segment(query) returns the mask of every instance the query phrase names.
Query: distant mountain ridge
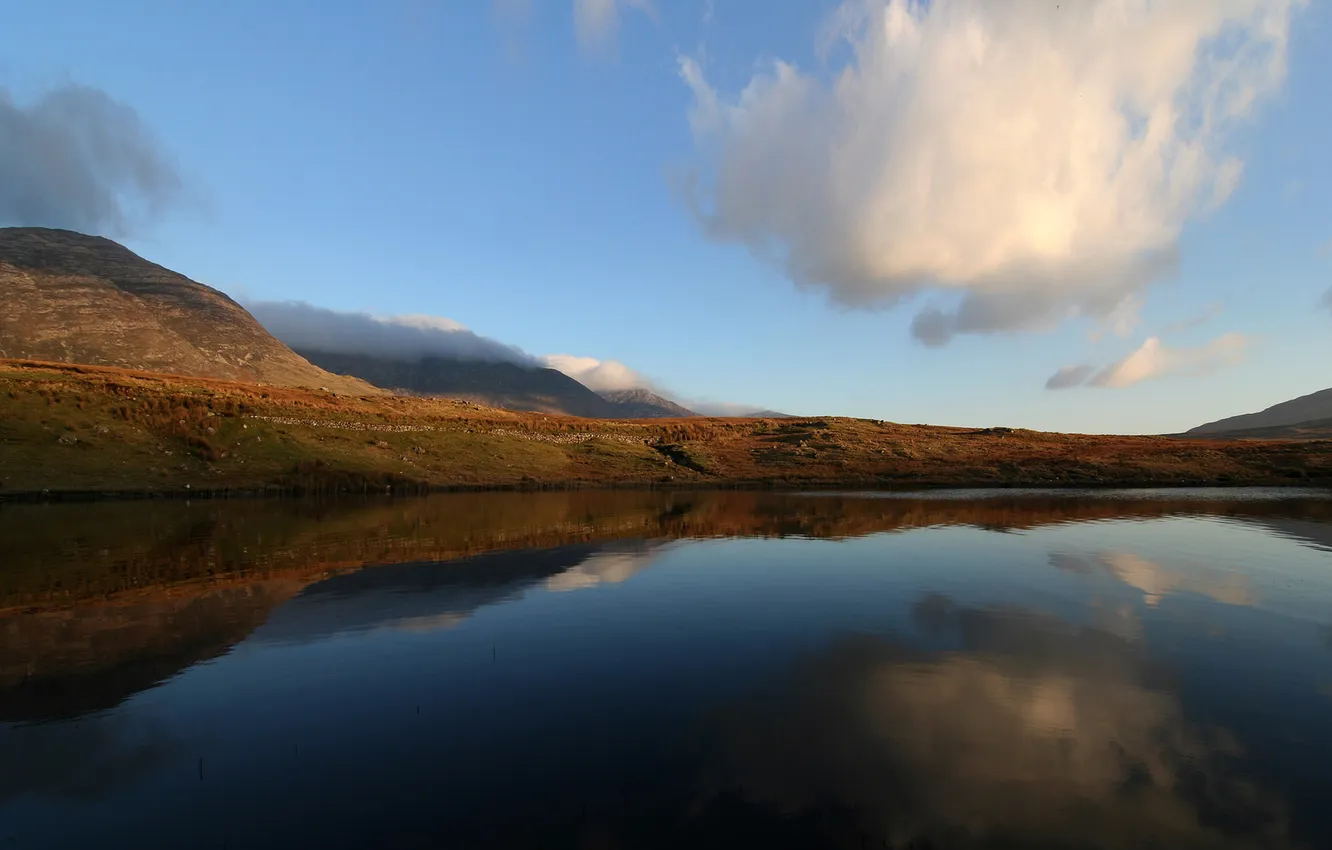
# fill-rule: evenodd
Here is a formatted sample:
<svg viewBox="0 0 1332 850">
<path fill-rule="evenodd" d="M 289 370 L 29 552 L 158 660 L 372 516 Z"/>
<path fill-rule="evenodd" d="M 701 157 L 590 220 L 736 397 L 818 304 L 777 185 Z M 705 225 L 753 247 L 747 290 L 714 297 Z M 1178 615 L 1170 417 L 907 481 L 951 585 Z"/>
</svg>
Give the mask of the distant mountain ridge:
<svg viewBox="0 0 1332 850">
<path fill-rule="evenodd" d="M 624 419 L 696 416 L 692 411 L 645 389 L 633 389 L 598 393 L 558 370 L 520 363 L 431 356 L 412 359 L 301 349 L 300 354 L 311 362 L 329 371 L 354 376 L 394 392 L 465 399 L 484 406 L 589 418 Z"/>
<path fill-rule="evenodd" d="M 485 406 L 593 418 L 615 418 L 619 415 L 614 404 L 558 370 L 501 361 L 490 361 L 428 356 L 414 360 L 301 349 L 300 353 L 311 362 L 330 371 L 354 376 L 394 392 L 465 399 Z"/>
<path fill-rule="evenodd" d="M 1245 436 L 1282 436 L 1281 429 L 1307 430 L 1316 425 L 1327 426 L 1319 420 L 1332 420 L 1332 387 L 1274 405 L 1260 412 L 1230 417 L 1196 427 L 1184 433 L 1189 436 L 1220 435 L 1236 432 L 1254 432 L 1260 430 L 1267 433 L 1252 433 Z"/>
<path fill-rule="evenodd" d="M 221 292 L 146 260 L 112 240 L 65 230 L 42 228 L 0 228 L 0 357 L 101 365 L 202 377 L 328 389 L 351 394 L 375 394 L 381 391 L 360 380 L 333 375 L 311 364 L 269 334 L 245 309 Z"/>
<path fill-rule="evenodd" d="M 696 417 L 700 414 L 642 387 L 629 389 L 602 391 L 601 396 L 616 405 L 619 418 L 661 418 Z"/>
</svg>

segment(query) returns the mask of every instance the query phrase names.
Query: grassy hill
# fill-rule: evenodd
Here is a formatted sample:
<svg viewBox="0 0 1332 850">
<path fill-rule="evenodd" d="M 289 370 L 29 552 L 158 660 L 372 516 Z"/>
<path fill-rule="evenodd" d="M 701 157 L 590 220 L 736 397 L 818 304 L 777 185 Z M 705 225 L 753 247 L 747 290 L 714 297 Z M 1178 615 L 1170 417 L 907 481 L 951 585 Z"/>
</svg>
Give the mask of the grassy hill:
<svg viewBox="0 0 1332 850">
<path fill-rule="evenodd" d="M 1073 435 L 993 428 L 951 428 L 843 418 L 594 420 L 492 409 L 459 400 L 384 396 L 359 396 L 95 367 L 0 360 L 0 494 L 63 492 L 338 491 L 356 492 L 440 488 L 627 486 L 804 486 L 1301 484 L 1332 483 L 1332 441 L 1246 441 Z"/>
<path fill-rule="evenodd" d="M 111 240 L 70 231 L 41 228 L 0 228 L 0 356 L 142 369 L 266 384 L 330 388 L 335 391 L 371 394 L 381 391 L 361 380 L 329 373 L 311 364 L 269 334 L 245 309 L 221 292 L 146 260 Z"/>
</svg>

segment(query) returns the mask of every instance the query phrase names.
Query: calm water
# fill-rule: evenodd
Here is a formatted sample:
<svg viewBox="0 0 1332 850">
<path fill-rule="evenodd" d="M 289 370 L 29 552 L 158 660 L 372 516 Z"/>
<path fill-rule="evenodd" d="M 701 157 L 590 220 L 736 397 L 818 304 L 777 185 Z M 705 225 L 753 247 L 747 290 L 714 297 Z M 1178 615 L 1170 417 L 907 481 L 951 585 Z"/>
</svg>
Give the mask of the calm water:
<svg viewBox="0 0 1332 850">
<path fill-rule="evenodd" d="M 863 847 L 1332 848 L 1332 501 L 1317 493 L 1191 491 L 1085 494 L 938 493 L 910 496 L 607 493 L 445 496 L 414 501 L 169 503 L 0 507 L 0 847 Z"/>
</svg>

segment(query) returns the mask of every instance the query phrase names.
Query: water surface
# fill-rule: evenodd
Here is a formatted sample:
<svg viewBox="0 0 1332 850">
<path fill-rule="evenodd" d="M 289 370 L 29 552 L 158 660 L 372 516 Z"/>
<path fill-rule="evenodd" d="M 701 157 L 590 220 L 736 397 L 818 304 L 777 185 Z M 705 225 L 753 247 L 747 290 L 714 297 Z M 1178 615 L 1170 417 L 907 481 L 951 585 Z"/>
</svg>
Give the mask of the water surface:
<svg viewBox="0 0 1332 850">
<path fill-rule="evenodd" d="M 7 847 L 1011 847 L 1332 848 L 1332 502 L 1325 493 L 1267 490 L 1084 493 L 938 492 L 923 495 L 602 493 L 456 495 L 378 502 L 176 502 L 0 507 L 0 843 Z"/>
</svg>

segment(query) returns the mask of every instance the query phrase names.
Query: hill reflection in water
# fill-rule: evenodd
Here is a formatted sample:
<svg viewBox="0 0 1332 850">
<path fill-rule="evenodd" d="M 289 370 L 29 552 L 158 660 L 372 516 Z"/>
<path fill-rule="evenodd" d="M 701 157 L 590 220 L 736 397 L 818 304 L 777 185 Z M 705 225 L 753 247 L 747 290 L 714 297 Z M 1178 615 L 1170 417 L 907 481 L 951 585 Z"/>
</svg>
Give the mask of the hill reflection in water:
<svg viewBox="0 0 1332 850">
<path fill-rule="evenodd" d="M 496 493 L 371 502 L 173 502 L 3 507 L 0 516 L 6 559 L 0 580 L 0 816 L 28 846 L 152 844 L 141 815 L 184 840 L 205 821 L 238 845 L 514 846 L 1301 847 L 1332 840 L 1332 827 L 1317 800 L 1332 775 L 1332 674 L 1326 640 L 1332 616 L 1332 500 L 1319 493 L 1207 492 L 1093 494 Z"/>
</svg>

